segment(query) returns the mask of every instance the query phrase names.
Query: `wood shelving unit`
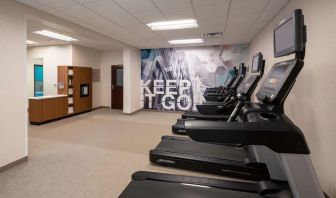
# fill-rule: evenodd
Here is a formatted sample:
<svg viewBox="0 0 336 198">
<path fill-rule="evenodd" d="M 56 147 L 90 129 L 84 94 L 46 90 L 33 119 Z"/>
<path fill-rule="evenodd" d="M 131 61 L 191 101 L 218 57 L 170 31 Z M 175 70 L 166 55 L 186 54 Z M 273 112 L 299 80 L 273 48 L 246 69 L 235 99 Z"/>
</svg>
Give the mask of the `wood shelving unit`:
<svg viewBox="0 0 336 198">
<path fill-rule="evenodd" d="M 68 99 L 67 101 L 68 111 L 68 115 L 70 115 L 88 111 L 92 109 L 92 69 L 87 67 L 65 66 L 58 66 L 58 94 L 67 95 Z M 80 84 L 88 84 L 89 86 L 90 93 L 88 97 L 80 97 Z"/>
</svg>

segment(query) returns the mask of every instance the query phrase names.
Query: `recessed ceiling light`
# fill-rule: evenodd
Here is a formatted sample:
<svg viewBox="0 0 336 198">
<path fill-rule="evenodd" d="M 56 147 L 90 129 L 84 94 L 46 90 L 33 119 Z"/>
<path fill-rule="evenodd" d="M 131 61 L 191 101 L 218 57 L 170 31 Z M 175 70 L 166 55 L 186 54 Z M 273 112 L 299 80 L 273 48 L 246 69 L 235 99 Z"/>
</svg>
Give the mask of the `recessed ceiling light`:
<svg viewBox="0 0 336 198">
<path fill-rule="evenodd" d="M 179 20 L 171 21 L 155 22 L 147 24 L 152 30 L 167 30 L 180 29 L 193 28 L 197 28 L 198 26 L 197 21 L 193 19 L 188 19 L 186 20 Z"/>
<path fill-rule="evenodd" d="M 204 42 L 203 39 L 183 39 L 179 40 L 173 40 L 167 41 L 171 44 L 189 44 L 202 43 Z"/>
<path fill-rule="evenodd" d="M 66 36 L 62 34 L 57 33 L 46 30 L 40 30 L 42 31 L 38 31 L 34 32 L 34 33 L 48 37 L 61 40 L 68 41 L 76 41 L 77 39 L 67 36 Z"/>
<path fill-rule="evenodd" d="M 37 42 L 29 40 L 26 40 L 26 44 L 33 45 L 33 44 L 37 44 Z"/>
</svg>

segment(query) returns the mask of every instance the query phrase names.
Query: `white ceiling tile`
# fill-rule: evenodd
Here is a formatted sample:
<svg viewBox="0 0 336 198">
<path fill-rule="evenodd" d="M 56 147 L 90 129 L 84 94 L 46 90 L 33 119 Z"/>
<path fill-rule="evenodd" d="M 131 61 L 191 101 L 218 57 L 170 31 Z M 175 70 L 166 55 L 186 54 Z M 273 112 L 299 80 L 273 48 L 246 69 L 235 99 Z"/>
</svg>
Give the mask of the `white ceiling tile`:
<svg viewBox="0 0 336 198">
<path fill-rule="evenodd" d="M 204 18 L 199 18 L 197 19 L 199 26 L 199 27 L 202 31 L 202 33 L 219 32 L 223 32 L 224 30 L 225 22 L 225 18 L 223 21 L 221 18 L 203 17 Z"/>
<path fill-rule="evenodd" d="M 144 23 L 146 24 L 149 23 L 161 21 L 167 20 L 166 19 L 159 11 L 155 11 L 153 12 L 146 12 L 138 13 L 134 14 L 136 17 Z"/>
<path fill-rule="evenodd" d="M 269 1 L 270 0 L 233 0 L 231 4 L 230 13 L 230 14 L 237 15 L 245 15 L 247 18 L 249 13 L 261 13 L 262 11 Z"/>
<path fill-rule="evenodd" d="M 72 0 L 74 1 L 82 4 L 83 3 L 93 2 L 104 1 L 102 0 Z"/>
<path fill-rule="evenodd" d="M 279 9 L 281 9 L 291 0 L 270 0 L 270 2 L 267 6 L 265 10 L 266 12 L 275 11 L 277 12 L 281 10 Z"/>
<path fill-rule="evenodd" d="M 100 0 L 102 1 L 94 2 L 89 2 L 82 5 L 92 10 L 100 15 L 107 16 L 105 17 L 118 15 L 125 14 L 125 11 L 118 6 L 117 4 L 110 0 Z"/>
<path fill-rule="evenodd" d="M 156 5 L 157 6 L 161 9 L 170 9 L 187 8 L 191 8 L 192 6 L 190 0 L 152 0 Z"/>
<path fill-rule="evenodd" d="M 229 3 L 230 0 L 192 0 L 193 5 L 196 6 L 201 6 L 212 5 L 216 4 Z"/>
<path fill-rule="evenodd" d="M 71 0 L 36 0 L 36 1 L 44 4 L 51 8 L 56 8 L 64 6 L 68 6 L 77 4 L 77 3 Z"/>
<path fill-rule="evenodd" d="M 224 3 L 224 4 L 211 5 L 205 6 L 199 6 L 195 7 L 196 17 L 199 18 L 221 18 L 224 22 L 228 13 L 229 8 L 229 4 L 228 3 Z"/>
<path fill-rule="evenodd" d="M 58 10 L 66 14 L 75 18 L 82 19 L 93 18 L 97 17 L 97 14 L 96 14 L 92 11 L 82 6 L 77 4 L 78 5 L 69 6 L 60 8 L 56 8 L 56 10 Z"/>
<path fill-rule="evenodd" d="M 194 28 L 192 29 L 182 29 L 178 30 L 178 31 L 181 36 L 182 34 L 184 38 L 185 37 L 190 38 L 190 37 L 197 38 L 201 38 L 202 36 L 202 34 L 199 28 Z"/>
<path fill-rule="evenodd" d="M 195 19 L 195 16 L 192 8 L 184 8 L 180 9 L 172 9 L 162 10 L 162 11 L 167 18 L 169 19 L 167 20 L 173 20 L 190 19 Z"/>
<path fill-rule="evenodd" d="M 27 5 L 41 10 L 48 9 L 49 7 L 42 3 L 38 2 L 34 0 L 16 0 L 19 2 Z"/>
<path fill-rule="evenodd" d="M 157 34 L 161 35 L 159 36 L 161 37 L 167 40 L 167 41 L 170 40 L 174 39 L 181 38 L 181 37 L 178 31 L 172 30 L 168 30 L 170 31 L 157 31 Z"/>
<path fill-rule="evenodd" d="M 158 11 L 154 4 L 149 0 L 113 0 L 117 3 L 122 7 L 131 13 L 147 12 L 150 11 Z"/>
</svg>

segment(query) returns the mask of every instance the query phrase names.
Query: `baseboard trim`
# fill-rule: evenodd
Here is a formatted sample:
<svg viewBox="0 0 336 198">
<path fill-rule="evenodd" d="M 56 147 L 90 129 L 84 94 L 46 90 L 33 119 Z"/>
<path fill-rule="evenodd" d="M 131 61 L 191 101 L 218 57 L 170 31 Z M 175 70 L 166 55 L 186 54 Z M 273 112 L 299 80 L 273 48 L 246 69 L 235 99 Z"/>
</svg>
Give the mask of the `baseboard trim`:
<svg viewBox="0 0 336 198">
<path fill-rule="evenodd" d="M 18 165 L 28 161 L 28 156 L 24 157 L 13 162 L 9 164 L 5 165 L 1 167 L 0 168 L 0 173 L 5 171 Z"/>
<path fill-rule="evenodd" d="M 39 122 L 30 122 L 31 125 L 42 125 L 57 121 L 72 117 L 83 114 L 88 113 L 92 111 L 92 109 L 89 110 L 77 113 L 75 113 L 61 117 L 45 121 Z"/>
<path fill-rule="evenodd" d="M 106 106 L 97 106 L 99 107 L 92 108 L 92 112 L 93 111 L 101 109 L 110 109 L 110 107 Z"/>
<path fill-rule="evenodd" d="M 141 108 L 133 112 L 129 113 L 124 113 L 122 114 L 128 115 L 132 115 L 137 113 L 145 109 Z"/>
</svg>

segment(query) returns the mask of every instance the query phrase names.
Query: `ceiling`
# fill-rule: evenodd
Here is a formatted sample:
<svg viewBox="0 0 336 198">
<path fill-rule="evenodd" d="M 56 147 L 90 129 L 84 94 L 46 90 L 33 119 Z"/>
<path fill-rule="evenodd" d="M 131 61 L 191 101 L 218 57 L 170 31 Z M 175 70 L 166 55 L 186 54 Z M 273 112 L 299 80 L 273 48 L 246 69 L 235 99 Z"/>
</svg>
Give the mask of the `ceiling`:
<svg viewBox="0 0 336 198">
<path fill-rule="evenodd" d="M 35 17 L 27 17 L 27 40 L 31 40 L 39 43 L 33 46 L 55 45 L 62 44 L 70 44 L 68 42 L 50 38 L 32 33 L 38 31 L 44 29 L 55 32 L 61 33 L 78 39 L 77 41 L 70 42 L 71 43 L 92 48 L 100 50 L 122 49 L 126 45 L 114 39 L 92 31 L 86 30 L 74 26 L 70 26 L 65 24 L 53 22 L 43 19 Z"/>
<path fill-rule="evenodd" d="M 248 43 L 263 29 L 290 0 L 16 0 L 23 3 L 84 27 L 112 38 L 139 48 L 149 48 L 168 47 L 172 46 L 166 41 L 174 39 L 200 38 L 203 33 L 218 32 L 224 32 L 223 38 L 216 38 L 206 39 L 204 45 L 234 44 L 239 43 Z M 199 28 L 179 30 L 153 31 L 145 24 L 152 22 L 167 20 L 192 19 L 198 20 Z"/>
</svg>

